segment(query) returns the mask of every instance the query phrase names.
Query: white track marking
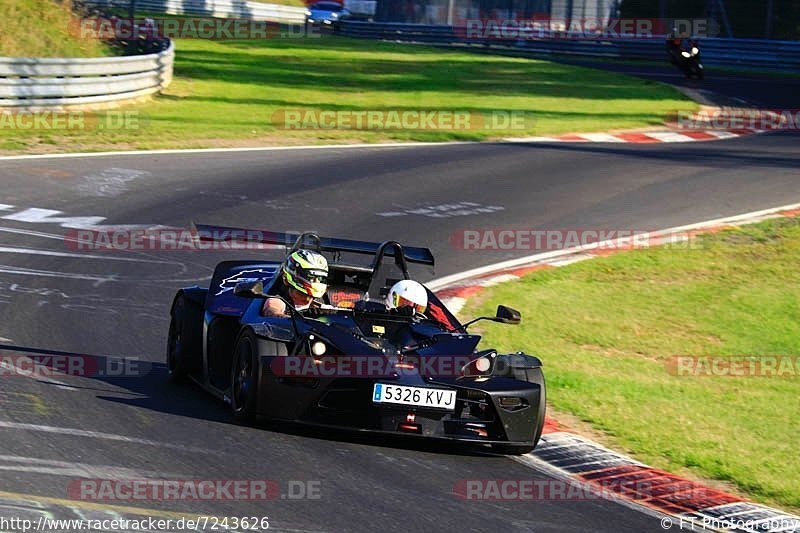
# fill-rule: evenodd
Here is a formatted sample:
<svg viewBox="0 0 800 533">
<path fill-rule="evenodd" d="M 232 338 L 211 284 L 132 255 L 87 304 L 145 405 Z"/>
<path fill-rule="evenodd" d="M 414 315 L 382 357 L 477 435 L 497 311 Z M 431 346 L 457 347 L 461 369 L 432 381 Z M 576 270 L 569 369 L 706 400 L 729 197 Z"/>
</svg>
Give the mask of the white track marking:
<svg viewBox="0 0 800 533">
<path fill-rule="evenodd" d="M 55 223 L 64 228 L 75 229 L 84 229 L 99 230 L 112 229 L 116 231 L 122 231 L 138 229 L 159 229 L 163 228 L 162 226 L 137 224 L 129 225 L 113 225 L 101 226 L 100 223 L 106 220 L 106 217 L 96 216 L 58 217 L 62 212 L 57 210 L 38 208 L 28 208 L 10 215 L 5 215 L 0 218 L 7 220 L 30 223 Z"/>
<path fill-rule="evenodd" d="M 212 450 L 190 446 L 163 442 L 147 439 L 81 429 L 22 423 L 7 421 L 0 421 L 0 428 L 65 435 L 77 437 L 98 439 L 168 448 L 201 453 L 218 453 Z"/>
<path fill-rule="evenodd" d="M 29 255 L 39 255 L 70 258 L 97 259 L 112 261 L 132 262 L 141 263 L 168 264 L 168 262 L 153 260 L 107 256 L 65 252 L 60 252 L 49 250 L 9 247 L 0 246 L 0 253 L 24 254 Z"/>
<path fill-rule="evenodd" d="M 44 378 L 36 375 L 29 375 L 29 371 L 26 369 L 20 369 L 13 364 L 6 361 L 0 361 L 0 367 L 3 368 L 17 376 L 30 378 L 40 382 L 53 384 L 63 388 L 73 389 L 75 388 L 63 382 L 51 377 Z"/>
<path fill-rule="evenodd" d="M 19 268 L 8 265 L 0 265 L 0 273 L 35 276 L 61 278 L 62 279 L 73 279 L 89 281 L 93 281 L 99 284 L 104 282 L 119 281 L 119 278 L 115 275 L 88 275 L 42 270 Z"/>
<path fill-rule="evenodd" d="M 438 290 L 465 280 L 481 276 L 496 271 L 520 267 L 545 260 L 573 254 L 580 251 L 590 251 L 594 249 L 608 247 L 614 244 L 614 240 L 597 243 L 592 243 L 571 248 L 540 253 L 497 263 L 465 271 L 433 280 L 425 285 L 433 291 Z M 767 209 L 675 227 L 657 231 L 652 233 L 653 237 L 669 234 L 675 232 L 697 230 L 705 228 L 726 225 L 734 225 L 740 222 L 761 217 L 767 218 L 780 212 L 800 209 L 800 203 L 796 203 Z"/>
<path fill-rule="evenodd" d="M 0 226 L 0 232 L 4 232 L 38 237 L 51 239 L 56 240 L 74 242 L 78 242 L 78 239 L 74 239 L 67 236 L 57 234 L 47 233 L 23 229 L 17 228 L 4 227 Z"/>
<path fill-rule="evenodd" d="M 486 214 L 504 210 L 503 206 L 486 206 L 472 202 L 456 202 L 456 203 L 425 206 L 418 208 L 407 208 L 399 211 L 381 212 L 375 214 L 384 217 L 394 217 L 410 215 L 424 216 L 434 218 L 448 218 L 458 216 L 467 216 L 477 214 Z"/>
<path fill-rule="evenodd" d="M 56 215 L 63 213 L 57 210 L 34 208 L 29 208 L 10 215 L 5 215 L 0 218 L 8 220 L 31 223 L 56 223 L 61 225 L 61 227 L 79 229 L 94 228 L 106 219 L 106 217 L 98 216 L 58 217 Z"/>
<path fill-rule="evenodd" d="M 129 183 L 139 178 L 152 175 L 149 171 L 112 167 L 90 175 L 82 177 L 83 183 L 79 184 L 79 189 L 82 193 L 99 197 L 115 197 L 120 195 L 128 190 Z"/>
<path fill-rule="evenodd" d="M 5 211 L 10 210 L 14 208 L 14 206 L 9 204 L 0 204 L 0 211 Z"/>
<path fill-rule="evenodd" d="M 182 154 L 200 154 L 283 151 L 340 149 L 344 150 L 363 149 L 379 149 L 413 147 L 430 147 L 475 144 L 480 143 L 467 141 L 452 141 L 450 142 L 413 142 L 391 143 L 314 145 L 266 147 L 222 148 L 196 149 L 175 149 L 128 151 L 116 151 L 102 152 L 46 154 L 11 156 L 0 156 L 0 161 L 6 161 L 36 159 L 54 159 L 84 157 L 88 158 L 122 156 L 136 156 Z"/>
<path fill-rule="evenodd" d="M 102 275 L 99 274 L 91 275 L 24 268 L 7 265 L 0 265 L 0 273 L 14 274 L 19 275 L 34 276 L 81 280 L 86 281 L 93 281 L 95 287 L 107 282 L 118 282 L 141 283 L 145 282 L 154 283 L 196 283 L 210 279 L 210 275 L 204 275 L 199 277 L 189 278 L 146 278 L 122 277 L 116 274 Z"/>
<path fill-rule="evenodd" d="M 84 463 L 70 462 L 42 459 L 30 457 L 10 455 L 0 455 L 0 470 L 21 472 L 40 473 L 62 476 L 96 479 L 142 479 L 151 478 L 158 479 L 166 477 L 178 477 L 180 476 L 154 471 L 140 471 L 124 467 L 92 465 Z"/>
</svg>

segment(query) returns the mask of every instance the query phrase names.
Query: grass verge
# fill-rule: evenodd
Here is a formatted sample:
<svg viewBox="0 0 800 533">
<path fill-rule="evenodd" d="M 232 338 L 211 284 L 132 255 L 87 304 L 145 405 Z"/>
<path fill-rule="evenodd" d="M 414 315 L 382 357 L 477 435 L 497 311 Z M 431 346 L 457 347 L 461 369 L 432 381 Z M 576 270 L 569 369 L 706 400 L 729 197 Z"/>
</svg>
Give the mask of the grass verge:
<svg viewBox="0 0 800 533">
<path fill-rule="evenodd" d="M 151 102 L 125 107 L 140 114 L 136 123 L 110 129 L 96 127 L 66 130 L 0 129 L 0 150 L 36 152 L 117 149 L 180 148 L 346 142 L 481 140 L 513 136 L 613 130 L 658 125 L 671 112 L 698 107 L 668 86 L 607 72 L 526 59 L 478 55 L 459 51 L 323 36 L 319 38 L 275 39 L 240 41 L 178 40 L 174 84 Z M 477 112 L 527 112 L 535 121 L 525 121 L 525 129 L 421 130 L 286 130 L 272 118 L 286 109 L 403 111 L 421 109 Z"/>
<path fill-rule="evenodd" d="M 800 431 L 800 369 L 780 377 L 679 376 L 667 370 L 672 355 L 724 356 L 747 355 L 787 355 L 797 357 L 800 352 L 800 219 L 782 219 L 701 237 L 692 248 L 666 247 L 632 251 L 528 275 L 521 280 L 489 288 L 462 313 L 467 317 L 491 313 L 499 302 L 519 308 L 523 315 L 522 327 L 480 326 L 490 345 L 537 354 L 544 360 L 549 400 L 556 410 L 570 414 L 600 430 L 610 444 L 622 448 L 651 465 L 687 475 L 722 481 L 755 500 L 796 511 L 800 510 L 800 464 L 797 460 L 797 436 Z"/>
<path fill-rule="evenodd" d="M 80 36 L 79 26 L 73 18 L 70 1 L 56 2 L 52 0 L 1 0 L 0 5 L 0 20 L 5 21 L 4 27 L 0 34 L 0 56 L 15 57 L 96 57 L 113 55 L 111 49 L 94 39 Z"/>
</svg>

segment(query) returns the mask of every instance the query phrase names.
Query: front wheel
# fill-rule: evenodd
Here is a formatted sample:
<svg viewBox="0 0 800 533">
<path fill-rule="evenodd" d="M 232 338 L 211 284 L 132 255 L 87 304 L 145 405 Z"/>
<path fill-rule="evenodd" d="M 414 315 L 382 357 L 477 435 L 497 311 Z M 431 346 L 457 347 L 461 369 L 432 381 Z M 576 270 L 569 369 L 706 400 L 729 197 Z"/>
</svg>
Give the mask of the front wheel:
<svg viewBox="0 0 800 533">
<path fill-rule="evenodd" d="M 698 81 L 699 80 L 703 80 L 704 78 L 704 71 L 702 67 L 699 67 L 696 73 Z"/>
<path fill-rule="evenodd" d="M 497 444 L 492 446 L 492 451 L 499 454 L 508 455 L 523 455 L 531 452 L 536 446 L 520 445 L 509 445 Z"/>
<path fill-rule="evenodd" d="M 537 415 L 537 425 L 534 431 L 534 436 L 531 445 L 507 445 L 501 444 L 493 445 L 492 448 L 496 453 L 512 455 L 520 455 L 528 453 L 534 449 L 541 437 L 544 426 L 546 414 L 546 385 L 544 376 L 541 367 L 528 368 L 522 367 L 515 367 L 509 363 L 506 370 L 506 376 L 539 385 L 540 389 L 540 394 Z"/>
</svg>

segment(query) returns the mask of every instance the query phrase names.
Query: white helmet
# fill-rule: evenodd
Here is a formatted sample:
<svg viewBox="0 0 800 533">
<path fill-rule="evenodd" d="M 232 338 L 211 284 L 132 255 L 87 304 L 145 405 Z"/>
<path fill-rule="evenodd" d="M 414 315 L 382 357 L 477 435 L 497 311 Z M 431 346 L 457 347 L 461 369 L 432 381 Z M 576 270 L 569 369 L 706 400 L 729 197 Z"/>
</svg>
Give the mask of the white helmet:
<svg viewBox="0 0 800 533">
<path fill-rule="evenodd" d="M 411 280 L 401 280 L 394 284 L 387 295 L 386 300 L 386 304 L 389 309 L 395 309 L 406 306 L 411 307 L 418 313 L 424 313 L 427 308 L 428 301 L 427 292 L 423 285 L 418 282 Z"/>
</svg>

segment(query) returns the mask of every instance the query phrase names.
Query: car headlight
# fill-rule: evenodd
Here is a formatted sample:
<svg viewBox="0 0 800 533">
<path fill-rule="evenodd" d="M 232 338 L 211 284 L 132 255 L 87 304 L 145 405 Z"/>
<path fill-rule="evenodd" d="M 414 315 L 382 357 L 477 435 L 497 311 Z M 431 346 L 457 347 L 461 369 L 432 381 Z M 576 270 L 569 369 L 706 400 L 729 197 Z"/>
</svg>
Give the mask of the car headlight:
<svg viewBox="0 0 800 533">
<path fill-rule="evenodd" d="M 312 14 L 310 10 L 305 10 L 305 15 L 307 16 L 311 16 Z"/>
<path fill-rule="evenodd" d="M 339 18 L 339 14 L 337 13 L 331 13 L 331 19 L 335 20 Z"/>
<path fill-rule="evenodd" d="M 461 373 L 461 377 L 475 377 L 491 375 L 496 355 L 496 353 L 491 353 L 477 358 L 471 361 L 462 368 Z"/>
<path fill-rule="evenodd" d="M 690 53 L 686 51 L 682 51 L 681 54 L 684 58 L 690 58 L 691 56 L 691 54 Z"/>
<path fill-rule="evenodd" d="M 313 355 L 318 357 L 324 355 L 327 350 L 325 343 L 318 341 L 314 341 L 311 345 L 311 351 Z"/>
<path fill-rule="evenodd" d="M 699 54 L 699 49 L 697 47 L 693 47 L 691 50 L 691 54 L 694 56 Z"/>
</svg>

